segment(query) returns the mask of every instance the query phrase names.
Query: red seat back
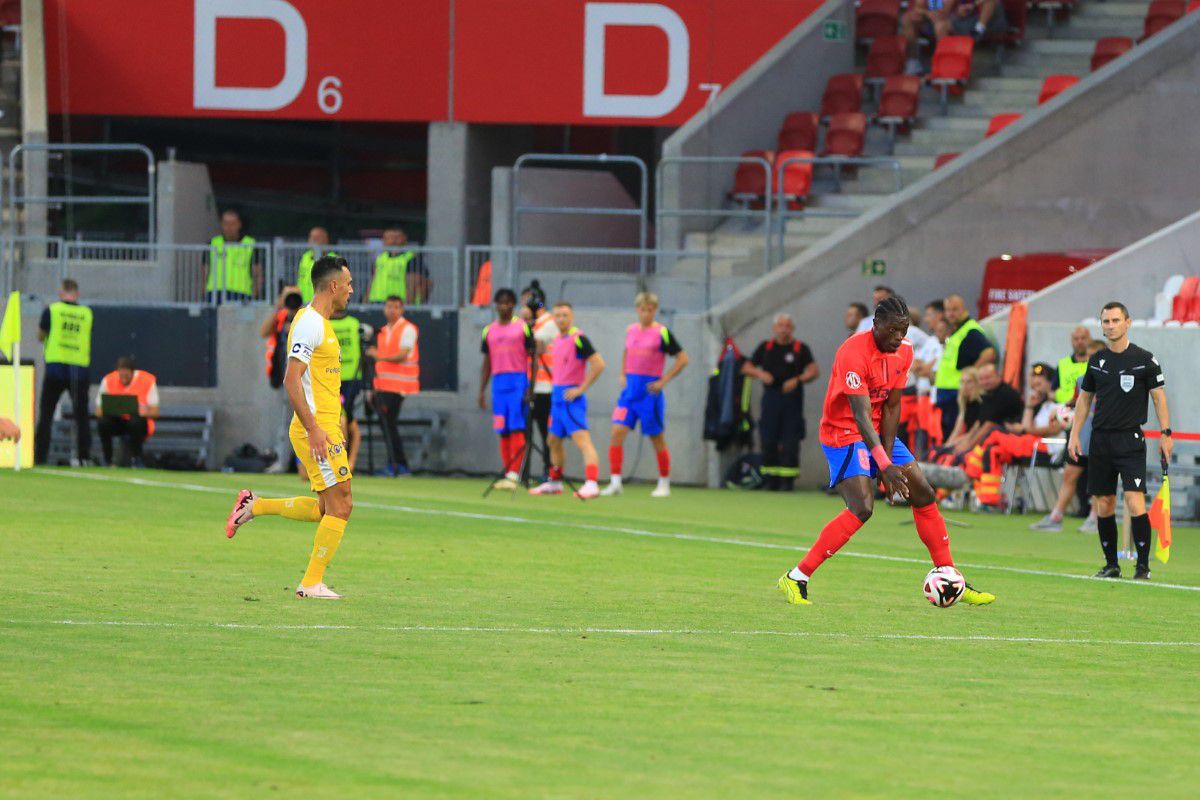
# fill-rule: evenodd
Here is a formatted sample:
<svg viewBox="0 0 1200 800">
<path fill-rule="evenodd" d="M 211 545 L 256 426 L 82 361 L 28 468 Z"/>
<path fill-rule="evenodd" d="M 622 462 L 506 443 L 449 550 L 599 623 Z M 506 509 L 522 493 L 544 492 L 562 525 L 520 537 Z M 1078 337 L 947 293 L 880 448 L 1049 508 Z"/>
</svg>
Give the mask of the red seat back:
<svg viewBox="0 0 1200 800">
<path fill-rule="evenodd" d="M 952 152 L 948 153 L 943 153 L 938 155 L 935 161 L 934 168 L 935 170 L 943 166 L 958 157 L 961 154 L 957 152 Z"/>
<path fill-rule="evenodd" d="M 1172 308 L 1172 319 L 1181 322 L 1188 321 L 1192 307 L 1200 290 L 1200 276 L 1189 276 L 1184 281 L 1178 293 L 1173 299 Z"/>
<path fill-rule="evenodd" d="M 1038 102 L 1039 105 L 1044 103 L 1051 99 L 1058 94 L 1074 85 L 1081 80 L 1078 76 L 1063 74 L 1048 75 L 1043 82 Z"/>
<path fill-rule="evenodd" d="M 865 114 L 858 112 L 836 114 L 831 117 L 825 140 L 825 155 L 858 156 L 862 154 L 864 144 L 867 121 Z"/>
<path fill-rule="evenodd" d="M 1200 10 L 1200 0 L 1191 0 L 1186 9 L 1186 13 L 1191 13 L 1195 11 Z"/>
<path fill-rule="evenodd" d="M 776 192 L 781 190 L 789 204 L 800 201 L 807 197 L 811 190 L 813 173 L 813 164 L 808 162 L 786 162 L 790 158 L 813 158 L 813 152 L 806 150 L 790 150 L 778 152 L 776 163 L 783 166 L 776 173 L 776 177 L 779 182 L 776 188 Z"/>
<path fill-rule="evenodd" d="M 1019 113 L 1004 113 L 995 115 L 990 120 L 985 136 L 986 139 L 999 132 L 1009 125 L 1020 119 L 1022 115 Z"/>
<path fill-rule="evenodd" d="M 855 15 L 856 41 L 872 40 L 878 37 L 897 34 L 900 0 L 863 0 Z"/>
<path fill-rule="evenodd" d="M 751 150 L 743 153 L 742 158 L 760 158 L 765 160 L 769 166 L 765 167 L 757 161 L 746 161 L 738 164 L 735 171 L 734 186 L 731 194 L 738 195 L 752 195 L 756 197 L 765 196 L 768 192 L 771 181 L 769 175 L 774 163 L 774 152 L 767 150 Z"/>
<path fill-rule="evenodd" d="M 864 76 L 868 78 L 885 78 L 903 73 L 906 59 L 906 40 L 901 36 L 893 35 L 875 37 L 868 53 Z"/>
<path fill-rule="evenodd" d="M 818 114 L 814 112 L 793 112 L 786 117 L 778 136 L 778 150 L 801 150 L 816 151 L 819 122 Z"/>
<path fill-rule="evenodd" d="M 854 112 L 861 110 L 863 79 L 862 74 L 839 74 L 831 77 L 827 83 L 822 100 L 820 115 L 825 118 L 836 114 Z"/>
<path fill-rule="evenodd" d="M 1134 47 L 1134 42 L 1132 38 L 1116 36 L 1118 37 L 1104 37 L 1096 41 L 1091 60 L 1091 71 L 1099 69 L 1109 62 L 1117 58 Z"/>
<path fill-rule="evenodd" d="M 965 82 L 969 79 L 971 70 L 971 60 L 973 53 L 974 41 L 971 37 L 963 36 L 947 36 L 938 40 L 932 62 L 932 69 L 928 77 L 932 79 L 951 79 Z"/>
<path fill-rule="evenodd" d="M 1184 0 L 1152 0 L 1145 16 L 1144 23 L 1143 39 L 1148 38 L 1182 17 L 1186 11 Z"/>
<path fill-rule="evenodd" d="M 16 26 L 20 24 L 21 20 L 21 4 L 20 0 L 0 0 L 0 25 L 6 26 Z"/>
<path fill-rule="evenodd" d="M 919 101 L 920 77 L 905 75 L 898 75 L 887 78 L 884 84 L 878 112 L 878 117 L 898 117 L 908 119 L 913 119 L 917 116 Z"/>
</svg>

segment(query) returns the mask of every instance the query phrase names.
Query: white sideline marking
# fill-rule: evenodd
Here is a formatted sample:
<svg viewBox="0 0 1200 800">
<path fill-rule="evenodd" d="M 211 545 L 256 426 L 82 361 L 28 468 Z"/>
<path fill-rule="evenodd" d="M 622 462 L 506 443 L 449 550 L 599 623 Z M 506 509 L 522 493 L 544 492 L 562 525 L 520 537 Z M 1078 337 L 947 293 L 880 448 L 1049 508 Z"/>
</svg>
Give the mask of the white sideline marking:
<svg viewBox="0 0 1200 800">
<path fill-rule="evenodd" d="M 1100 639 L 1031 637 L 1010 637 L 987 635 L 882 634 L 762 630 L 595 628 L 488 626 L 376 626 L 354 625 L 226 623 L 193 623 L 105 620 L 48 620 L 38 621 L 4 620 L 3 625 L 16 626 L 50 625 L 55 626 L 99 626 L 147 628 L 234 629 L 276 631 L 347 631 L 409 633 L 490 634 L 533 634 L 556 635 L 605 634 L 624 636 L 711 636 L 815 638 L 862 640 L 892 640 L 982 642 L 1022 644 L 1128 646 L 1198 648 L 1200 641 L 1106 640 Z"/>
<path fill-rule="evenodd" d="M 581 530 L 623 534 L 641 537 L 690 541 L 806 553 L 808 547 L 691 534 L 673 533 L 618 526 L 611 526 L 557 519 L 555 525 Z M 962 568 L 998 571 L 1044 577 L 1051 577 L 1128 586 L 1200 592 L 1200 586 L 1146 581 L 1113 581 L 1080 574 L 1054 572 L 1005 566 L 959 562 L 955 565 Z M 385 504 L 355 500 L 356 507 L 387 511 L 521 524 L 544 525 L 546 521 L 516 516 Z M 203 485 L 58 470 L 34 468 L 40 474 L 129 484 L 151 487 L 233 495 L 230 489 Z M 841 550 L 837 555 L 866 559 L 927 565 L 928 559 L 884 555 Z"/>
</svg>

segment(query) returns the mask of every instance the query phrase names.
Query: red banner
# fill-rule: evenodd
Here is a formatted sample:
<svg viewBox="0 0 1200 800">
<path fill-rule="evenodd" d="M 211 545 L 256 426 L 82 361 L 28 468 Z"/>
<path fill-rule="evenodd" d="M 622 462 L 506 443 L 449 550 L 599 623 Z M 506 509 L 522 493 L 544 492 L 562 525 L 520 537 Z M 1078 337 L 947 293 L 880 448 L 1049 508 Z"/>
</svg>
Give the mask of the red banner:
<svg viewBox="0 0 1200 800">
<path fill-rule="evenodd" d="M 662 0 L 658 2 L 599 2 L 591 0 L 456 0 L 452 25 L 450 0 L 203 0 L 155 3 L 127 0 L 45 0 L 49 104 L 52 113 L 188 117 L 255 117 L 373 121 L 458 121 L 506 123 L 679 125 L 821 4 L 816 0 Z"/>
</svg>

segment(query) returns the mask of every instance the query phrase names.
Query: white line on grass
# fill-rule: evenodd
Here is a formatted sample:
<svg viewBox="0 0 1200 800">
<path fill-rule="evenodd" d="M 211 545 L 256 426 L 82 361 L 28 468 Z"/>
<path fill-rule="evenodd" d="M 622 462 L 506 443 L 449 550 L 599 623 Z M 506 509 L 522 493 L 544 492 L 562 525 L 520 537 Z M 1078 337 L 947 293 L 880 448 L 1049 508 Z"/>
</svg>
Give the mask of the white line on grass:
<svg viewBox="0 0 1200 800">
<path fill-rule="evenodd" d="M 105 620 L 4 620 L 3 624 L 11 626 L 99 626 L 147 628 L 232 629 L 275 631 L 345 631 L 411 633 L 479 634 L 529 634 L 562 635 L 605 634 L 623 636 L 783 637 L 792 638 L 821 638 L 851 640 L 891 640 L 981 642 L 1020 644 L 1127 646 L 1199 648 L 1200 641 L 1155 641 L 1033 637 L 1011 637 L 984 635 L 890 634 L 859 634 L 835 632 L 760 630 L 598 628 L 487 626 L 381 626 L 359 625 L 220 623 L 193 623 Z"/>
<path fill-rule="evenodd" d="M 805 552 L 808 547 L 690 534 L 672 533 L 627 527 L 602 525 L 561 519 L 554 522 L 557 526 L 581 530 L 622 534 L 641 537 L 679 540 L 796 552 Z M 968 569 L 992 570 L 1019 574 L 1106 583 L 1110 585 L 1143 587 L 1200 592 L 1200 586 L 1144 581 L 1112 581 L 1079 574 L 1054 572 L 1006 566 L 958 562 L 957 566 Z M 515 516 L 377 503 L 355 500 L 355 507 L 395 512 L 544 526 L 547 520 Z M 229 489 L 203 485 L 59 470 L 35 469 L 39 474 L 208 493 L 231 494 Z M 857 552 L 841 550 L 838 555 L 858 558 L 925 565 L 929 563 L 926 559 Z"/>
</svg>

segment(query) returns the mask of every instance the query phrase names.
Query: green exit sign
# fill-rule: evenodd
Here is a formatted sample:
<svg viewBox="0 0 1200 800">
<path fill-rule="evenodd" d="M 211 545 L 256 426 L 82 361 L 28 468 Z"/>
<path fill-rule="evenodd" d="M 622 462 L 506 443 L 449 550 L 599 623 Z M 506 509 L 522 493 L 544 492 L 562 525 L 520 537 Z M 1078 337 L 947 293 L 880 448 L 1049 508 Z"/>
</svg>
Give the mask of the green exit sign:
<svg viewBox="0 0 1200 800">
<path fill-rule="evenodd" d="M 862 274 L 865 276 L 881 276 L 886 274 L 886 262 L 881 259 L 875 259 L 873 260 L 864 260 L 862 263 Z"/>
<path fill-rule="evenodd" d="M 826 20 L 823 24 L 823 38 L 828 41 L 845 41 L 847 38 L 847 24 L 839 20 Z"/>
</svg>

